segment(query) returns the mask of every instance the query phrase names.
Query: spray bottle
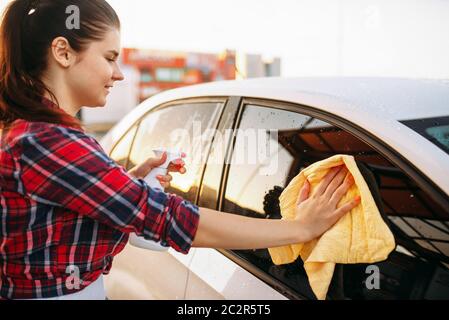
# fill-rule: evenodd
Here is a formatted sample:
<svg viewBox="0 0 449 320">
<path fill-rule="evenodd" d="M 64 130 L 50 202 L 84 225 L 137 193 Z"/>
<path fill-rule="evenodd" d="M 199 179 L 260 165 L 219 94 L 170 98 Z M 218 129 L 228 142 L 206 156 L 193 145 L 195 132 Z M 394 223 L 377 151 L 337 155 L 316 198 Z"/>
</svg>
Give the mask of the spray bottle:
<svg viewBox="0 0 449 320">
<path fill-rule="evenodd" d="M 170 150 L 166 150 L 163 148 L 152 149 L 156 156 L 160 158 L 165 151 L 167 154 L 167 159 L 163 164 L 158 167 L 152 169 L 148 175 L 143 179 L 150 187 L 157 188 L 163 191 L 164 189 L 159 181 L 156 177 L 159 175 L 165 175 L 167 174 L 169 163 L 177 159 L 181 159 L 182 152 L 174 149 Z M 135 233 L 131 233 L 129 237 L 129 243 L 132 245 L 137 247 L 154 251 L 167 251 L 169 247 L 162 246 L 159 242 L 152 241 L 136 235 Z"/>
</svg>

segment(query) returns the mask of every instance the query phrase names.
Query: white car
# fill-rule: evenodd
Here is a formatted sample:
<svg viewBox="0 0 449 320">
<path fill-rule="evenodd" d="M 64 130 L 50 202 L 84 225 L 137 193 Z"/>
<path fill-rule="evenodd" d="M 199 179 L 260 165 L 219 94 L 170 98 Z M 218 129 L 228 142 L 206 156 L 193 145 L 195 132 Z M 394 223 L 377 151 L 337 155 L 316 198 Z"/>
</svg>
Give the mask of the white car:
<svg viewBox="0 0 449 320">
<path fill-rule="evenodd" d="M 290 180 L 303 168 L 315 162 L 336 154 L 354 155 L 384 217 L 395 237 L 397 246 L 386 261 L 375 263 L 380 273 L 380 285 L 373 289 L 364 283 L 369 275 L 366 264 L 337 265 L 327 299 L 449 299 L 449 83 L 444 81 L 373 78 L 267 78 L 217 82 L 166 91 L 143 102 L 113 128 L 102 140 L 102 145 L 112 158 L 128 169 L 154 154 L 151 149 L 162 146 L 168 148 L 180 147 L 187 152 L 185 175 L 175 174 L 169 191 L 199 205 L 230 213 L 262 218 L 280 218 L 278 197 Z M 110 274 L 104 278 L 109 299 L 314 299 L 300 258 L 293 263 L 279 266 L 273 264 L 267 250 L 224 250 L 192 248 L 187 256 L 171 250 L 161 252 L 142 249 L 128 244 L 124 251 L 116 257 Z"/>
</svg>

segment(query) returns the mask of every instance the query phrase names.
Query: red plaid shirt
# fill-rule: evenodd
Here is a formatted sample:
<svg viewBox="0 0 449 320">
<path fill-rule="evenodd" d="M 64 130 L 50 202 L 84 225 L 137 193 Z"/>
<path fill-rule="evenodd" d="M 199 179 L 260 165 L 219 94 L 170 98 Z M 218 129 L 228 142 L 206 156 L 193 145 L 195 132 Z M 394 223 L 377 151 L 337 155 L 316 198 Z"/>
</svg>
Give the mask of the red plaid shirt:
<svg viewBox="0 0 449 320">
<path fill-rule="evenodd" d="M 134 178 L 107 156 L 95 139 L 76 129 L 64 126 L 40 122 L 27 122 L 23 120 L 16 120 L 9 131 L 3 135 L 0 150 L 0 297 L 10 299 L 44 298 L 65 295 L 81 290 L 97 279 L 102 274 L 108 274 L 114 256 L 123 249 L 128 239 L 128 233 L 133 232 L 185 253 L 189 251 L 199 223 L 199 207 L 173 194 L 168 194 L 149 187 L 143 180 Z M 77 290 L 66 284 L 75 266 L 79 271 L 81 283 Z"/>
</svg>

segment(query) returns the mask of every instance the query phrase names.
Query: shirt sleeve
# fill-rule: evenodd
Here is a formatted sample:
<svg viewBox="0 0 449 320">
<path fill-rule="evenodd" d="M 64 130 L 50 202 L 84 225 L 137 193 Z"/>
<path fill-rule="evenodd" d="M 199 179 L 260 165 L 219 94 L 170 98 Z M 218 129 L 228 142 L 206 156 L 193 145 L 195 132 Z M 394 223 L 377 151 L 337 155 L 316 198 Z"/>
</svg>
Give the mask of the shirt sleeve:
<svg viewBox="0 0 449 320">
<path fill-rule="evenodd" d="M 37 133 L 24 135 L 21 139 L 21 148 L 19 152 L 21 179 L 23 193 L 30 197 L 35 201 L 64 208 L 92 218 L 126 233 L 134 232 L 139 236 L 156 241 L 161 241 L 162 245 L 171 247 L 180 252 L 185 253 L 189 251 L 198 227 L 199 219 L 199 207 L 173 194 L 166 193 L 150 187 L 141 179 L 134 178 L 107 156 L 98 143 L 92 138 L 80 131 L 56 125 L 49 125 Z"/>
</svg>

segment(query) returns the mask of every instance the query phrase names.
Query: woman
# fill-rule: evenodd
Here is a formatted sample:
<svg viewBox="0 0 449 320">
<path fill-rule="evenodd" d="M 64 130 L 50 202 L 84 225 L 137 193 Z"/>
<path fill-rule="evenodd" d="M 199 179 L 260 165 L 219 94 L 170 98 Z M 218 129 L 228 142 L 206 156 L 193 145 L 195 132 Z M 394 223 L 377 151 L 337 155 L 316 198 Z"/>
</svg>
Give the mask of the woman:
<svg viewBox="0 0 449 320">
<path fill-rule="evenodd" d="M 334 169 L 326 176 L 312 197 L 308 197 L 310 187 L 307 183 L 298 195 L 296 220 L 291 221 L 256 219 L 228 214 L 197 206 L 177 196 L 152 189 L 141 179 L 156 165 L 166 159 L 150 159 L 128 173 L 107 156 L 95 140 L 85 134 L 75 116 L 82 106 L 89 107 L 104 106 L 110 89 L 116 81 L 124 80 L 116 61 L 120 50 L 120 22 L 114 10 L 103 0 L 15 0 L 7 7 L 1 24 L 0 83 L 0 120 L 3 133 L 0 152 L 0 216 L 1 220 L 0 243 L 0 298 L 23 299 L 73 297 L 95 287 L 101 287 L 102 274 L 107 274 L 111 266 L 112 258 L 123 249 L 131 232 L 162 243 L 186 254 L 192 246 L 201 247 L 243 249 L 264 248 L 309 241 L 319 236 L 333 225 L 339 218 L 358 204 L 357 198 L 337 209 L 337 204 L 353 182 L 345 168 Z M 67 25 L 67 8 L 74 5 L 80 10 L 80 27 L 74 28 Z M 79 273 L 80 287 L 70 286 L 73 268 Z M 171 166 L 171 171 L 184 173 L 183 163 Z M 169 174 L 160 178 L 166 187 L 172 178 Z M 104 298 L 104 291 L 95 291 L 93 298 Z"/>
</svg>

